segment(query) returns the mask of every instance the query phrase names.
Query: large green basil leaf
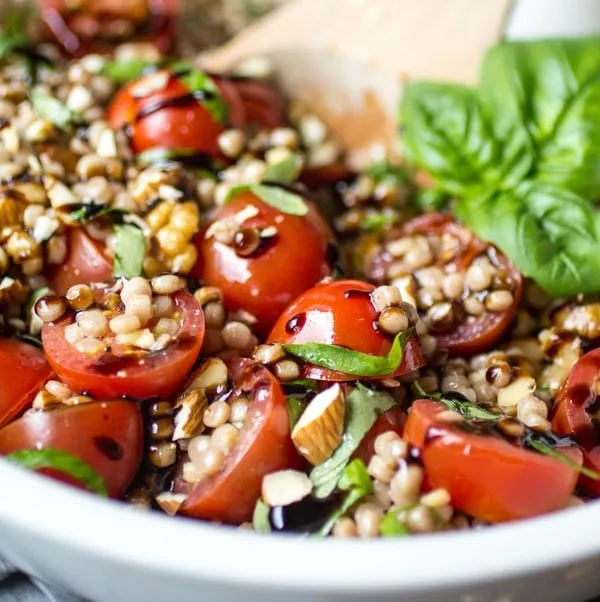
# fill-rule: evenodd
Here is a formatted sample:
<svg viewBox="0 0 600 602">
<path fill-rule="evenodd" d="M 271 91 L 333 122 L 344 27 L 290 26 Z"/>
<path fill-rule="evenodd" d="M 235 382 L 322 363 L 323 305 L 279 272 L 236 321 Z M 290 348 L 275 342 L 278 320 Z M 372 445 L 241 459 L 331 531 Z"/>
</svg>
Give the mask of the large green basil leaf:
<svg viewBox="0 0 600 602">
<path fill-rule="evenodd" d="M 519 123 L 526 128 L 535 154 L 535 163 L 531 178 L 568 189 L 592 200 L 600 200 L 600 37 L 580 39 L 509 43 L 501 44 L 488 52 L 482 70 L 480 88 L 482 102 L 492 110 L 496 118 L 494 122 L 498 127 Z"/>
<path fill-rule="evenodd" d="M 520 128 L 506 128 L 498 135 L 487 116 L 476 90 L 462 85 L 425 82 L 414 82 L 405 87 L 400 112 L 400 120 L 404 149 L 409 160 L 425 170 L 437 180 L 441 188 L 450 193 L 459 195 L 472 194 L 490 187 L 501 188 L 513 186 L 527 174 L 531 167 L 532 161 L 527 138 Z"/>
<path fill-rule="evenodd" d="M 534 181 L 526 181 L 514 190 L 490 195 L 463 199 L 454 207 L 458 217 L 482 238 L 495 244 L 514 262 L 524 275 L 532 277 L 540 286 L 554 296 L 569 296 L 581 293 L 597 293 L 600 289 L 600 215 L 589 201 L 564 189 Z"/>
</svg>

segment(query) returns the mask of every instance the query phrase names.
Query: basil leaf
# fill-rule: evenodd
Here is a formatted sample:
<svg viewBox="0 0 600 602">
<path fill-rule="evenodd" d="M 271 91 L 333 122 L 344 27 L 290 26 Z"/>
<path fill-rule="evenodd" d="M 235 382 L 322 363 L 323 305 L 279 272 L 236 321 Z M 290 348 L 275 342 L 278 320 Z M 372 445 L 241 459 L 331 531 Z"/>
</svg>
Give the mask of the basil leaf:
<svg viewBox="0 0 600 602">
<path fill-rule="evenodd" d="M 153 62 L 140 59 L 132 59 L 130 60 L 112 60 L 106 62 L 102 70 L 103 75 L 108 77 L 115 82 L 123 84 L 129 82 L 138 78 L 151 69 L 158 67 L 158 63 Z"/>
<path fill-rule="evenodd" d="M 580 465 L 569 457 L 552 447 L 542 440 L 528 438 L 525 443 L 534 450 L 547 456 L 558 460 L 569 467 L 594 480 L 600 480 L 600 472 L 594 470 L 582 465 Z"/>
<path fill-rule="evenodd" d="M 283 346 L 286 352 L 314 365 L 345 374 L 361 377 L 382 377 L 390 374 L 398 368 L 402 361 L 404 348 L 407 341 L 416 334 L 413 327 L 408 330 L 397 334 L 391 348 L 386 356 L 376 356 L 355 351 L 339 346 L 321 343 L 287 344 Z"/>
<path fill-rule="evenodd" d="M 118 208 L 92 202 L 90 203 L 85 203 L 79 208 L 69 212 L 68 217 L 76 223 L 86 224 L 100 217 L 110 216 L 120 218 L 126 213 L 124 210 Z"/>
<path fill-rule="evenodd" d="M 222 97 L 219 89 L 212 78 L 204 72 L 198 69 L 192 69 L 180 77 L 182 82 L 194 96 L 196 96 L 209 111 L 214 119 L 219 123 L 223 124 L 227 123 L 229 112 L 229 107 Z"/>
<path fill-rule="evenodd" d="M 287 399 L 288 412 L 290 425 L 290 430 L 293 430 L 300 417 L 304 411 L 307 405 L 306 396 L 299 397 L 294 395 L 288 395 L 286 399 Z"/>
<path fill-rule="evenodd" d="M 160 162 L 176 161 L 182 158 L 187 158 L 195 155 L 197 153 L 193 149 L 162 147 L 156 147 L 147 150 L 141 153 L 137 156 L 137 160 L 140 165 L 145 166 L 155 163 Z"/>
<path fill-rule="evenodd" d="M 566 190 L 536 182 L 525 182 L 513 192 L 501 193 L 491 197 L 465 198 L 456 205 L 455 210 L 459 218 L 482 238 L 493 243 L 514 262 L 523 274 L 532 278 L 552 296 L 566 297 L 578 294 L 597 293 L 600 289 L 600 217 L 590 202 Z"/>
<path fill-rule="evenodd" d="M 360 384 L 346 397 L 344 434 L 340 445 L 328 460 L 314 468 L 309 475 L 314 487 L 314 495 L 319 498 L 326 498 L 333 492 L 348 462 L 362 440 L 381 414 L 396 406 L 394 399 L 388 393 L 372 390 Z"/>
<path fill-rule="evenodd" d="M 298 172 L 298 158 L 296 154 L 291 153 L 290 155 L 278 163 L 268 164 L 263 177 L 263 180 L 267 182 L 273 182 L 290 183 L 295 180 Z"/>
<path fill-rule="evenodd" d="M 255 195 L 267 204 L 284 213 L 299 216 L 305 216 L 308 212 L 308 207 L 301 196 L 276 185 L 262 184 L 254 185 L 242 185 L 233 187 L 229 192 L 226 198 L 226 203 L 238 195 L 249 191 Z"/>
<path fill-rule="evenodd" d="M 22 341 L 30 344 L 40 349 L 43 349 L 43 345 L 41 339 L 31 334 L 22 333 L 18 335 L 17 334 L 17 338 Z M 41 332 L 41 327 L 40 330 Z"/>
<path fill-rule="evenodd" d="M 380 533 L 382 537 L 397 537 L 410 535 L 410 533 L 406 526 L 398 519 L 398 511 L 394 511 L 392 510 L 385 515 L 382 520 L 380 526 Z"/>
<path fill-rule="evenodd" d="M 377 232 L 393 226 L 398 220 L 398 216 L 393 214 L 377 213 L 371 213 L 364 216 L 360 223 L 360 229 L 363 231 Z"/>
<path fill-rule="evenodd" d="M 146 239 L 142 230 L 138 227 L 131 224 L 115 224 L 116 241 L 113 274 L 116 277 L 132 278 L 143 274 L 143 263 L 146 253 Z"/>
<path fill-rule="evenodd" d="M 398 186 L 405 186 L 411 183 L 411 172 L 405 165 L 394 165 L 385 159 L 376 162 L 372 164 L 365 170 L 365 174 L 371 177 L 375 182 L 377 184 L 384 182 L 391 182 Z"/>
<path fill-rule="evenodd" d="M 101 476 L 90 466 L 79 458 L 71 454 L 58 449 L 48 448 L 39 450 L 28 449 L 20 450 L 4 457 L 7 460 L 16 463 L 29 470 L 52 469 L 65 473 L 81 483 L 88 489 L 93 492 L 103 496 L 108 496 L 108 491 L 105 483 Z"/>
<path fill-rule="evenodd" d="M 372 494 L 373 490 L 372 482 L 365 465 L 363 461 L 359 459 L 355 459 L 347 465 L 343 471 L 337 485 L 343 491 L 348 491 L 347 495 L 338 509 L 336 509 L 318 532 L 319 536 L 324 537 L 328 535 L 338 519 L 344 515 L 353 506 L 359 501 L 365 497 Z"/>
<path fill-rule="evenodd" d="M 61 130 L 68 132 L 72 130 L 72 126 L 80 121 L 80 116 L 69 108 L 63 103 L 40 88 L 33 88 L 30 94 L 30 100 L 33 108 L 41 118 L 48 120 Z"/>
<path fill-rule="evenodd" d="M 252 525 L 255 532 L 267 534 L 271 532 L 271 527 L 269 519 L 270 508 L 260 497 L 256 503 L 253 515 Z"/>
</svg>

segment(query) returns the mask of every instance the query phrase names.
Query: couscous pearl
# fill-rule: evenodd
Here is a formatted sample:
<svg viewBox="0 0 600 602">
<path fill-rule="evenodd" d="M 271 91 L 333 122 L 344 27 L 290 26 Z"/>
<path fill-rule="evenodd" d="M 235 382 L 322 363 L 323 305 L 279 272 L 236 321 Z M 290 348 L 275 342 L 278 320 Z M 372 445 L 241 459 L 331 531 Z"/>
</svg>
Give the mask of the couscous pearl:
<svg viewBox="0 0 600 602">
<path fill-rule="evenodd" d="M 133 315 L 138 317 L 142 325 L 145 325 L 153 316 L 153 308 L 152 299 L 150 296 L 143 294 L 134 294 L 129 297 L 126 303 L 125 312 L 128 315 Z"/>
<path fill-rule="evenodd" d="M 101 310 L 87 310 L 77 313 L 76 320 L 78 325 L 83 335 L 89 337 L 101 338 L 107 335 L 109 330 L 109 325 L 108 320 Z"/>
<path fill-rule="evenodd" d="M 231 412 L 231 407 L 225 401 L 216 401 L 208 406 L 204 414 L 204 424 L 210 428 L 216 428 L 227 423 L 230 418 Z"/>
<path fill-rule="evenodd" d="M 189 442 L 187 450 L 190 460 L 196 464 L 197 464 L 202 460 L 200 460 L 204 453 L 211 448 L 211 436 L 207 435 L 200 435 L 192 438 Z"/>
<path fill-rule="evenodd" d="M 135 315 L 121 314 L 111 319 L 109 325 L 112 332 L 116 334 L 126 334 L 134 332 L 141 328 L 141 320 Z"/>
<path fill-rule="evenodd" d="M 231 424 L 223 424 L 214 430 L 211 437 L 211 446 L 225 453 L 228 453 L 238 440 L 240 432 L 236 427 Z"/>
<path fill-rule="evenodd" d="M 495 290 L 488 294 L 485 300 L 485 307 L 489 310 L 495 312 L 500 312 L 505 311 L 510 308 L 514 301 L 512 293 L 507 290 Z"/>
</svg>

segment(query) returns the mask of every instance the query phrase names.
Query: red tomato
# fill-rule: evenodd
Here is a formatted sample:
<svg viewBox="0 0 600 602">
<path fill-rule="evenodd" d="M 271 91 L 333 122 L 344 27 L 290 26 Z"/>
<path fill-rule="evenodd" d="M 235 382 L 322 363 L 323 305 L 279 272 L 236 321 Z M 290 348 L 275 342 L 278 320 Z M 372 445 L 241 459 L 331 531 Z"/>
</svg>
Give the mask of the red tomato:
<svg viewBox="0 0 600 602">
<path fill-rule="evenodd" d="M 0 455 L 6 455 L 24 449 L 41 449 L 52 448 L 61 450 L 76 456 L 91 466 L 104 480 L 111 496 L 117 498 L 121 496 L 133 479 L 140 466 L 143 447 L 143 427 L 141 413 L 136 403 L 120 401 L 97 402 L 50 411 L 30 413 L 0 430 Z M 54 470 L 43 470 L 45 474 L 69 483 L 74 483 L 73 478 Z"/>
<path fill-rule="evenodd" d="M 101 243 L 91 238 L 82 227 L 74 227 L 69 229 L 68 235 L 68 245 L 67 256 L 62 264 L 50 267 L 47 274 L 50 286 L 58 295 L 64 295 L 71 286 L 78 284 L 109 281 L 113 278 L 112 273 L 112 259 L 108 258 Z"/>
<path fill-rule="evenodd" d="M 56 322 L 45 324 L 42 331 L 44 350 L 53 369 L 73 391 L 86 392 L 100 398 L 129 397 L 136 399 L 146 399 L 154 397 L 168 397 L 175 393 L 184 381 L 198 356 L 204 337 L 204 317 L 201 307 L 192 295 L 184 290 L 173 295 L 177 307 L 182 315 L 182 322 L 176 342 L 164 350 L 136 356 L 127 355 L 119 356 L 113 345 L 113 352 L 105 352 L 99 356 L 92 356 L 81 353 L 65 339 L 65 328 L 73 322 L 73 316 L 67 316 Z"/>
<path fill-rule="evenodd" d="M 411 220 L 402 227 L 386 236 L 395 239 L 401 236 L 421 235 L 430 236 L 438 236 L 449 235 L 460 241 L 458 249 L 448 262 L 447 257 L 439 258 L 437 264 L 450 272 L 454 271 L 465 272 L 475 258 L 485 253 L 499 270 L 506 272 L 512 285 L 513 303 L 507 310 L 499 312 L 486 311 L 481 317 L 464 320 L 447 332 L 432 333 L 436 338 L 440 347 L 447 350 L 451 356 L 464 356 L 483 352 L 489 349 L 507 330 L 516 314 L 522 292 L 522 277 L 514 265 L 502 254 L 497 249 L 481 240 L 465 227 L 455 222 L 450 215 L 438 213 L 429 213 Z M 376 257 L 368 270 L 369 277 L 377 281 L 383 281 L 386 268 L 395 260 L 384 251 Z"/>
<path fill-rule="evenodd" d="M 207 154 L 215 156 L 220 154 L 217 139 L 224 127 L 216 122 L 208 108 L 193 96 L 180 78 L 167 70 L 160 70 L 144 76 L 122 88 L 114 98 L 108 110 L 107 118 L 112 127 L 116 129 L 127 127 L 130 135 L 133 150 L 137 153 L 156 147 L 191 150 L 199 154 Z M 165 85 L 165 77 L 169 77 Z"/>
<path fill-rule="evenodd" d="M 354 453 L 354 457 L 360 459 L 367 465 L 374 454 L 374 450 L 375 441 L 379 435 L 390 431 L 402 436 L 406 419 L 406 412 L 400 408 L 392 408 L 380 416 L 365 436 L 357 449 Z"/>
<path fill-rule="evenodd" d="M 292 302 L 280 316 L 268 338 L 268 342 L 286 344 L 315 342 L 342 346 L 352 350 L 372 355 L 383 356 L 389 352 L 392 344 L 392 338 L 386 336 L 376 327 L 377 313 L 370 299 L 370 293 L 376 288 L 372 285 L 358 280 L 339 280 L 320 284 L 305 292 Z M 417 369 L 425 364 L 417 337 L 412 337 L 406 345 L 401 365 L 392 373 L 378 378 L 397 376 Z M 316 366 L 305 364 L 302 369 L 302 377 L 319 380 L 338 381 L 356 380 L 356 376 L 347 375 Z"/>
<path fill-rule="evenodd" d="M 52 371 L 43 353 L 35 347 L 29 344 L 9 338 L 0 338 L 0 428 L 20 413 L 25 410 L 43 383 L 49 379 Z"/>
<path fill-rule="evenodd" d="M 236 87 L 232 80 L 226 77 L 215 75 L 213 78 L 220 91 L 222 97 L 229 109 L 228 121 L 230 126 L 241 129 L 245 128 L 247 124 L 245 107 Z"/>
<path fill-rule="evenodd" d="M 404 432 L 404 439 L 419 448 L 428 484 L 433 488 L 444 488 L 450 493 L 452 506 L 481 520 L 493 523 L 531 517 L 564 508 L 573 492 L 579 475 L 578 471 L 557 460 L 514 445 L 498 436 L 476 434 L 464 431 L 437 418 L 438 414 L 446 410 L 445 406 L 437 402 L 424 399 L 415 402 L 410 408 Z M 560 453 L 567 453 L 572 460 L 581 463 L 583 454 L 576 448 L 565 448 Z"/>
<path fill-rule="evenodd" d="M 179 510 L 182 515 L 235 524 L 250 520 L 257 500 L 260 496 L 263 477 L 270 473 L 289 468 L 299 468 L 303 463 L 291 441 L 287 404 L 285 396 L 278 381 L 265 367 L 246 359 L 235 359 L 228 363 L 229 372 L 232 379 L 235 396 L 242 392 L 250 401 L 248 412 L 239 440 L 226 457 L 223 467 L 214 475 L 195 485 L 190 485 L 179 475 L 175 482 L 175 492 L 187 494 L 187 498 Z"/>
<path fill-rule="evenodd" d="M 222 290 L 225 304 L 229 310 L 245 309 L 257 318 L 256 331 L 266 335 L 284 309 L 294 298 L 332 272 L 328 257 L 332 236 L 327 225 L 316 209 L 311 204 L 306 216 L 296 216 L 284 213 L 263 202 L 249 191 L 239 195 L 223 208 L 216 217 L 216 221 L 230 219 L 251 205 L 258 210 L 259 214 L 244 221 L 242 228 L 261 230 L 268 227 L 276 227 L 276 236 L 263 240 L 256 251 L 248 256 L 233 243 L 229 245 L 219 242 L 213 237 L 203 237 L 200 242 L 200 251 L 204 264 L 203 280 L 206 285 L 218 287 Z"/>
</svg>

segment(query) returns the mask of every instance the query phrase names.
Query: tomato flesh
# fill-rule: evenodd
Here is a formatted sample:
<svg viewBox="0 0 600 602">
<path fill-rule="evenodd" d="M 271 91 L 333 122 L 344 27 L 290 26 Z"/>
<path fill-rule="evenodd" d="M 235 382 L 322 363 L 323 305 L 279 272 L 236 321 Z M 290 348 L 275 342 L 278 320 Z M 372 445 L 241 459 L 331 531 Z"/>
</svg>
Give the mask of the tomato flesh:
<svg viewBox="0 0 600 602">
<path fill-rule="evenodd" d="M 564 508 L 575 488 L 579 474 L 577 470 L 555 459 L 513 445 L 500 437 L 470 433 L 442 421 L 437 416 L 446 409 L 443 404 L 429 400 L 417 400 L 410 408 L 404 432 L 405 440 L 417 447 L 420 451 L 428 483 L 431 488 L 445 488 L 449 493 L 454 507 L 481 520 L 493 523 L 532 517 Z M 583 455 L 576 447 L 559 450 L 581 465 Z"/>
<path fill-rule="evenodd" d="M 54 323 L 45 324 L 42 331 L 44 350 L 53 369 L 72 390 L 91 394 L 99 398 L 128 397 L 136 399 L 148 399 L 154 397 L 169 397 L 177 391 L 187 376 L 199 354 L 204 337 L 204 315 L 200 306 L 193 296 L 184 290 L 173 294 L 173 300 L 182 317 L 182 322 L 176 341 L 164 350 L 133 357 L 105 354 L 99 358 L 81 353 L 65 339 L 65 328 L 74 321 L 72 316 L 67 316 Z"/>
<path fill-rule="evenodd" d="M 314 342 L 342 346 L 355 351 L 376 356 L 384 356 L 390 351 L 393 339 L 384 335 L 375 326 L 377 322 L 377 313 L 370 299 L 370 293 L 376 288 L 371 284 L 356 280 L 339 280 L 320 284 L 302 294 L 286 308 L 277 321 L 268 338 L 268 343 L 297 344 Z M 390 374 L 377 377 L 377 379 L 401 375 L 416 370 L 425 364 L 418 339 L 415 335 L 407 342 L 400 366 Z M 356 380 L 356 376 L 348 375 L 306 363 L 302 368 L 302 377 L 319 380 L 338 381 Z"/>
<path fill-rule="evenodd" d="M 42 351 L 27 343 L 8 338 L 0 338 L 0 428 L 6 424 L 21 412 L 25 410 L 43 383 L 50 378 L 52 371 Z"/>
<path fill-rule="evenodd" d="M 236 359 L 228 362 L 229 373 L 236 390 L 244 393 L 250 402 L 247 416 L 238 441 L 226 457 L 223 465 L 218 472 L 195 485 L 190 485 L 179 475 L 175 482 L 175 492 L 187 494 L 187 498 L 179 510 L 182 515 L 235 524 L 250 520 L 257 500 L 260 496 L 263 477 L 270 473 L 289 468 L 300 468 L 303 463 L 291 442 L 287 402 L 279 383 L 265 367 L 246 359 Z"/>
<path fill-rule="evenodd" d="M 24 449 L 59 449 L 78 457 L 92 467 L 104 480 L 111 496 L 117 498 L 123 494 L 139 469 L 143 448 L 143 429 L 141 412 L 136 403 L 123 401 L 108 401 L 91 403 L 50 411 L 30 413 L 0 430 L 0 455 L 7 455 Z M 72 478 L 55 470 L 43 470 L 45 474 L 70 484 L 74 483 Z"/>
</svg>

